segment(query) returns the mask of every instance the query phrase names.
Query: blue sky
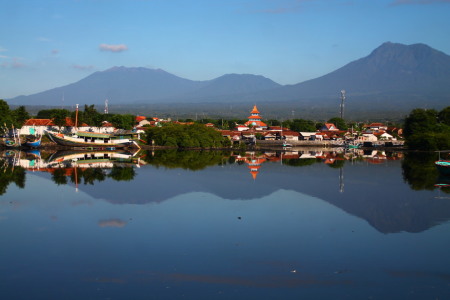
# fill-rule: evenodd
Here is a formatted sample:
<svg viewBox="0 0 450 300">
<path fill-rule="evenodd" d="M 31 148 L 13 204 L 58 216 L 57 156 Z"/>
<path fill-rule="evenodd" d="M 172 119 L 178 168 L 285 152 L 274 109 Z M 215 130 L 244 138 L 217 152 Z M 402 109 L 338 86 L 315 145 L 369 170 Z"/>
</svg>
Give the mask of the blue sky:
<svg viewBox="0 0 450 300">
<path fill-rule="evenodd" d="M 326 74 L 352 61 L 368 55 L 374 49 L 387 41 L 406 44 L 423 43 L 450 55 L 450 0 L 190 0 L 6 0 L 1 2 L 0 11 L 0 99 L 31 94 L 75 82 L 96 71 L 102 71 L 115 66 L 159 68 L 178 76 L 194 80 L 208 80 L 230 73 L 263 75 L 281 84 L 294 84 Z"/>
</svg>

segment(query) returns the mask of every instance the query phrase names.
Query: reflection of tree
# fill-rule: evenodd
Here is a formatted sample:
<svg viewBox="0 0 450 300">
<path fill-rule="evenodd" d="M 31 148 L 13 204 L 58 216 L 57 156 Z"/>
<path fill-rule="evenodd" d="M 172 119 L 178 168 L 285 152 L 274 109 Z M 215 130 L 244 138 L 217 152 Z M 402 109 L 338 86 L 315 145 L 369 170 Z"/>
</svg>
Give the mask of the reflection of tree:
<svg viewBox="0 0 450 300">
<path fill-rule="evenodd" d="M 169 168 L 181 168 L 191 170 L 200 170 L 205 168 L 208 166 L 218 165 L 224 163 L 223 158 L 229 156 L 229 152 L 215 151 L 182 151 L 174 149 L 166 150 L 155 151 L 152 155 L 152 152 L 148 152 L 145 158 L 145 161 L 150 164 L 156 166 L 163 166 Z"/>
<path fill-rule="evenodd" d="M 1 161 L 0 164 L 1 165 L 0 170 L 1 170 L 0 175 L 0 195 L 3 195 L 6 191 L 10 183 L 14 183 L 20 188 L 24 188 L 25 186 L 25 182 L 26 178 L 25 175 L 26 173 L 24 168 L 20 167 L 16 167 L 6 166 L 6 161 Z"/>
<path fill-rule="evenodd" d="M 436 183 L 439 175 L 438 171 L 435 166 L 434 163 L 438 158 L 437 154 L 428 152 L 424 153 L 416 153 L 412 152 L 410 153 L 406 153 L 402 165 L 403 177 L 406 182 L 410 185 L 412 189 L 417 190 L 427 189 L 428 190 L 433 190 Z"/>
<path fill-rule="evenodd" d="M 335 160 L 332 164 L 328 164 L 328 165 L 330 168 L 334 168 L 339 169 L 343 167 L 345 163 L 345 160 L 341 159 L 342 160 Z"/>
<path fill-rule="evenodd" d="M 105 180 L 105 172 L 103 169 L 99 168 L 87 168 L 81 172 L 81 177 L 84 181 L 84 184 L 89 184 L 93 185 L 95 181 L 99 181 L 100 182 Z"/>
<path fill-rule="evenodd" d="M 317 162 L 321 162 L 322 161 L 314 158 L 309 158 L 307 159 L 283 159 L 283 165 L 298 167 L 307 166 L 311 165 Z"/>
<path fill-rule="evenodd" d="M 63 185 L 67 184 L 67 180 L 65 168 L 57 168 L 59 169 L 55 169 L 52 175 L 52 180 L 58 185 Z"/>
<path fill-rule="evenodd" d="M 109 175 L 107 176 L 117 181 L 129 181 L 133 180 L 136 173 L 132 167 L 126 167 L 114 166 Z"/>
</svg>

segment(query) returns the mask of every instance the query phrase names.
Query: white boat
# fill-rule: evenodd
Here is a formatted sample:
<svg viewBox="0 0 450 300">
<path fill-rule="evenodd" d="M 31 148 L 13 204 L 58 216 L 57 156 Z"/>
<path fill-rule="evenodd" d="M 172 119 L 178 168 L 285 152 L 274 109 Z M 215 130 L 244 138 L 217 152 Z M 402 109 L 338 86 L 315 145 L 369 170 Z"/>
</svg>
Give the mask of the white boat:
<svg viewBox="0 0 450 300">
<path fill-rule="evenodd" d="M 133 145 L 137 146 L 133 140 L 122 135 L 89 132 L 79 131 L 75 134 L 71 135 L 67 135 L 60 133 L 49 131 L 44 131 L 52 141 L 60 145 L 73 147 L 112 148 L 122 148 Z"/>
</svg>

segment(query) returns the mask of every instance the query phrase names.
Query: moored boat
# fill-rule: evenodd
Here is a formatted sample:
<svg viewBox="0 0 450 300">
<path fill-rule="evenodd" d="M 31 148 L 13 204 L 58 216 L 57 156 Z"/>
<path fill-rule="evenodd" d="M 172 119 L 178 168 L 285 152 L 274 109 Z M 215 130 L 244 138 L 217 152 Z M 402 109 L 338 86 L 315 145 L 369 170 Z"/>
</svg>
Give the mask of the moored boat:
<svg viewBox="0 0 450 300">
<path fill-rule="evenodd" d="M 99 133 L 79 131 L 73 135 L 67 135 L 60 133 L 49 131 L 44 131 L 52 141 L 60 145 L 74 147 L 87 147 L 104 148 L 108 147 L 123 148 L 135 144 L 134 141 L 121 135 L 110 134 L 104 133 Z"/>
<path fill-rule="evenodd" d="M 26 147 L 32 148 L 36 148 L 40 146 L 41 144 L 41 136 L 28 136 L 26 140 L 22 145 Z"/>
<path fill-rule="evenodd" d="M 435 164 L 439 172 L 444 175 L 450 175 L 450 160 L 439 160 L 435 162 Z"/>
</svg>

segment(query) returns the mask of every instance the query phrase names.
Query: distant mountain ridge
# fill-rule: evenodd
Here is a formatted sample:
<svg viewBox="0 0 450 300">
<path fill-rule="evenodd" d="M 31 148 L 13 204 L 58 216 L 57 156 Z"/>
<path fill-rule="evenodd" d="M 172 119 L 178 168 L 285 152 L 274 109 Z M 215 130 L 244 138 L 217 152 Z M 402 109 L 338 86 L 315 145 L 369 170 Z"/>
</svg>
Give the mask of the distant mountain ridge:
<svg viewBox="0 0 450 300">
<path fill-rule="evenodd" d="M 390 109 L 402 107 L 406 109 L 413 107 L 422 106 L 440 108 L 450 104 L 450 56 L 423 44 L 404 45 L 396 43 L 386 42 L 374 50 L 367 56 L 352 62 L 326 75 L 293 85 L 281 85 L 263 76 L 247 74 L 227 74 L 212 80 L 204 81 L 195 81 L 179 77 L 159 69 L 116 67 L 103 71 L 94 73 L 75 83 L 27 96 L 20 96 L 9 100 L 10 104 L 23 105 L 47 105 L 102 104 L 106 98 L 112 103 L 125 105 L 177 103 L 186 105 L 194 103 L 256 103 L 265 102 L 274 104 L 281 103 L 292 103 L 302 109 L 324 107 L 336 102 L 342 89 L 346 90 L 348 101 L 353 101 L 353 108 L 366 109 L 372 104 Z"/>
</svg>

